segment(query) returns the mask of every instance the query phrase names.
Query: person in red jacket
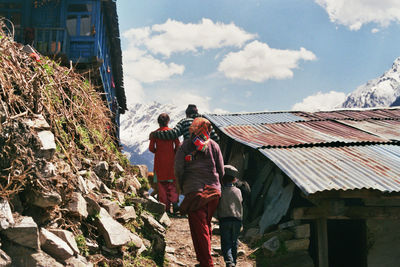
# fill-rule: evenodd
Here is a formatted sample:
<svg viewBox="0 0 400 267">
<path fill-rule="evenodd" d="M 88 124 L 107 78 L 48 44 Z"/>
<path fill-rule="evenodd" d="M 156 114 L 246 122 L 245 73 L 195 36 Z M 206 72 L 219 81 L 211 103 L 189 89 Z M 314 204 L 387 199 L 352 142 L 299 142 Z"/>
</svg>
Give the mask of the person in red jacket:
<svg viewBox="0 0 400 267">
<path fill-rule="evenodd" d="M 176 187 L 176 179 L 174 173 L 174 166 L 175 154 L 178 149 L 180 145 L 179 139 L 169 140 L 164 140 L 152 138 L 150 139 L 149 150 L 155 154 L 154 163 L 154 172 L 157 180 L 158 188 L 158 200 L 166 205 L 166 210 L 169 214 L 171 204 L 173 204 L 174 212 L 177 210 L 178 194 Z M 158 123 L 160 127 L 157 131 L 162 131 L 169 130 L 168 124 L 170 119 L 167 113 L 161 113 L 158 118 Z"/>
</svg>

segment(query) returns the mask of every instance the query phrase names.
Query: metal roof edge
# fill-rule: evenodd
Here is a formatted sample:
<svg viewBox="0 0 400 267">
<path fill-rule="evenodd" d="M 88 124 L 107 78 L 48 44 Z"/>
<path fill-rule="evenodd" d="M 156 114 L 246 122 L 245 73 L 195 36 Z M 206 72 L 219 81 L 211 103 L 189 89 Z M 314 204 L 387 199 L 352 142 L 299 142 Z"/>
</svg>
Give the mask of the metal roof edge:
<svg viewBox="0 0 400 267">
<path fill-rule="evenodd" d="M 327 112 L 348 111 L 358 111 L 379 110 L 400 110 L 400 106 L 396 106 L 398 107 L 379 107 L 357 108 L 342 108 L 326 110 L 311 111 L 297 110 L 291 110 L 269 111 L 265 111 L 249 112 L 227 113 L 218 114 L 216 113 L 205 113 L 202 115 L 207 116 L 207 115 L 214 116 L 232 116 L 249 115 L 262 114 L 283 113 L 299 113 L 314 114 L 320 112 Z"/>
</svg>

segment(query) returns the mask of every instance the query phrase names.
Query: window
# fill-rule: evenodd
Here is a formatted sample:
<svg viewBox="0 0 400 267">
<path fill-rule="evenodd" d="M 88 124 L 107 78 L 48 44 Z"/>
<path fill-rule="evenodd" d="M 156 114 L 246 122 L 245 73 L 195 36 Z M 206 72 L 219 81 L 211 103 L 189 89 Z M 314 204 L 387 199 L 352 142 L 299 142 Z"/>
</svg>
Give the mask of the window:
<svg viewBox="0 0 400 267">
<path fill-rule="evenodd" d="M 92 33 L 92 20 L 91 16 L 92 8 L 92 4 L 70 4 L 68 7 L 68 11 L 69 15 L 67 17 L 67 29 L 70 36 L 90 36 Z"/>
<path fill-rule="evenodd" d="M 88 15 L 82 15 L 80 19 L 80 35 L 83 36 L 90 36 L 91 34 L 91 17 Z"/>
<path fill-rule="evenodd" d="M 70 4 L 68 7 L 68 12 L 91 12 L 92 10 L 92 5 L 90 4 Z"/>
<path fill-rule="evenodd" d="M 69 15 L 67 18 L 67 22 L 66 22 L 68 34 L 71 36 L 76 36 L 77 34 L 77 25 L 78 17 L 75 15 Z"/>
</svg>

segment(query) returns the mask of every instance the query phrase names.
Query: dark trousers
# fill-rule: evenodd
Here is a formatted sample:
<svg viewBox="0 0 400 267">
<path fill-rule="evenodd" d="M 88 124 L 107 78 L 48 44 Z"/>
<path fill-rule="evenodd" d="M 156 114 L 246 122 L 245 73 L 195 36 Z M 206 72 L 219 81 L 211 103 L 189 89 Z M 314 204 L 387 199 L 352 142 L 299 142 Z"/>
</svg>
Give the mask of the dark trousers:
<svg viewBox="0 0 400 267">
<path fill-rule="evenodd" d="M 221 248 L 226 265 L 227 266 L 235 266 L 237 257 L 238 237 L 240 232 L 241 226 L 241 221 L 232 219 L 234 220 L 222 220 L 219 222 L 220 228 L 221 244 Z"/>
</svg>

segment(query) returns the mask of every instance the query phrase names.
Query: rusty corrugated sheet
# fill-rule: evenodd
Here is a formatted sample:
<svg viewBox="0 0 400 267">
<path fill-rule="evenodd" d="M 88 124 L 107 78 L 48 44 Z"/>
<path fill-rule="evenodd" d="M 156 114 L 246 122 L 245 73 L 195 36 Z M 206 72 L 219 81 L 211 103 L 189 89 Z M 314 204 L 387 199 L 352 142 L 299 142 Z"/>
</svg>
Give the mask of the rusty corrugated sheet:
<svg viewBox="0 0 400 267">
<path fill-rule="evenodd" d="M 348 120 L 344 121 L 340 121 L 340 122 L 348 125 L 365 131 L 370 133 L 387 139 L 400 141 L 400 121 L 394 120 L 373 120 L 355 121 Z"/>
<path fill-rule="evenodd" d="M 264 149 L 260 151 L 277 165 L 304 193 L 309 194 L 327 190 L 375 189 L 384 192 L 400 192 L 400 146 L 390 145 L 373 145 L 371 146 L 322 147 L 293 148 L 281 149 Z"/>
<path fill-rule="evenodd" d="M 208 119 L 215 125 L 218 127 L 224 127 L 232 125 L 250 125 L 268 123 L 280 123 L 300 121 L 307 120 L 301 117 L 295 115 L 289 112 L 264 112 L 260 113 L 255 113 L 233 114 L 224 114 L 220 115 L 214 114 L 205 114 L 204 116 Z"/>
<path fill-rule="evenodd" d="M 327 190 L 375 189 L 384 192 L 400 192 L 400 147 L 398 142 L 400 138 L 400 109 L 384 108 L 380 109 L 356 110 L 342 110 L 326 112 L 297 112 L 275 113 L 267 113 L 266 118 L 259 114 L 212 115 L 208 117 L 218 128 L 230 137 L 239 142 L 259 150 L 279 167 L 304 193 L 309 194 Z"/>
<path fill-rule="evenodd" d="M 342 142 L 343 143 L 380 143 L 389 142 L 390 140 L 386 138 L 373 135 L 366 132 L 344 124 L 328 120 L 330 121 L 311 121 L 291 123 L 270 124 L 258 125 L 248 125 L 230 126 L 223 128 L 223 131 L 232 138 L 242 143 L 250 146 L 254 148 L 261 147 L 285 147 L 334 143 Z"/>
<path fill-rule="evenodd" d="M 308 115 L 315 119 L 326 120 L 328 119 L 333 120 L 354 120 L 377 119 L 400 119 L 400 113 L 399 109 L 389 109 L 357 110 L 339 110 L 335 111 L 317 112 L 312 113 Z M 301 116 L 301 114 L 298 115 Z"/>
</svg>

